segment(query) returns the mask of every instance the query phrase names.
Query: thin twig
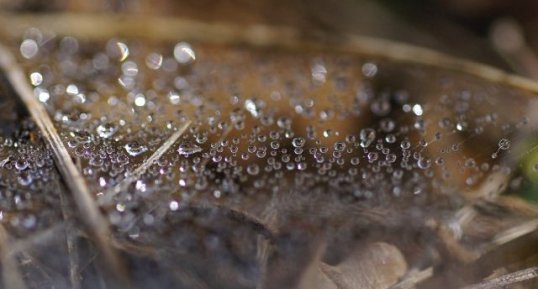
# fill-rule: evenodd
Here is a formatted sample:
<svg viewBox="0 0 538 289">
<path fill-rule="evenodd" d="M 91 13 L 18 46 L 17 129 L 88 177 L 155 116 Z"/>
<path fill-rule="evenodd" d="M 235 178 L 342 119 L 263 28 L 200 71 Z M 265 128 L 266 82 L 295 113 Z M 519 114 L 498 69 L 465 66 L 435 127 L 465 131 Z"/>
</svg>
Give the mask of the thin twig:
<svg viewBox="0 0 538 289">
<path fill-rule="evenodd" d="M 484 281 L 480 283 L 464 287 L 463 289 L 497 289 L 504 288 L 505 286 L 521 282 L 532 279 L 538 277 L 538 267 L 533 267 L 507 274 L 490 280 Z"/>
<path fill-rule="evenodd" d="M 116 277 L 120 280 L 126 276 L 125 269 L 122 265 L 117 254 L 112 247 L 108 239 L 111 235 L 109 224 L 101 213 L 89 189 L 80 172 L 76 167 L 71 158 L 46 110 L 36 99 L 31 88 L 27 82 L 22 70 L 16 63 L 14 58 L 7 48 L 0 44 L 0 67 L 4 72 L 12 85 L 14 90 L 26 107 L 39 128 L 45 141 L 51 148 L 54 154 L 55 162 L 66 184 L 73 196 L 74 200 L 81 215 L 81 221 L 83 221 L 96 240 L 98 246 L 106 259 L 105 263 Z"/>
<path fill-rule="evenodd" d="M 1 258 L 2 272 L 4 284 L 4 288 L 9 289 L 25 289 L 27 288 L 14 257 L 8 252 L 10 248 L 8 234 L 5 229 L 1 224 L 0 227 L 0 250 Z"/>
<path fill-rule="evenodd" d="M 163 154 L 168 151 L 173 144 L 181 137 L 191 124 L 192 122 L 189 120 L 170 136 L 158 149 L 137 168 L 128 176 L 126 177 L 115 186 L 105 192 L 100 200 L 101 204 L 106 204 L 110 202 L 113 197 L 122 191 L 126 189 L 133 182 L 141 177 L 147 170 L 153 164 L 162 157 Z"/>
</svg>

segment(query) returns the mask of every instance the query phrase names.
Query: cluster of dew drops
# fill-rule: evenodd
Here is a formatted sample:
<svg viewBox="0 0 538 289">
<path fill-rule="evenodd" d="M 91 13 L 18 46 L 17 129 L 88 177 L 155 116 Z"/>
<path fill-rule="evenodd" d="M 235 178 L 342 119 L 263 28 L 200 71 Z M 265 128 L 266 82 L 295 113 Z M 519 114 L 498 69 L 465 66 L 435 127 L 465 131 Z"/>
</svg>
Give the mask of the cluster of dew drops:
<svg viewBox="0 0 538 289">
<path fill-rule="evenodd" d="M 444 155 L 457 155 L 460 144 L 454 143 L 433 153 L 427 153 L 431 145 L 441 141 L 445 134 L 481 133 L 463 118 L 442 118 L 434 123 L 426 116 L 433 106 L 427 100 L 416 98 L 404 88 L 380 92 L 373 84 L 387 63 L 345 55 L 318 53 L 260 52 L 251 48 L 221 47 L 183 42 L 166 45 L 111 39 L 104 43 L 92 43 L 29 29 L 18 47 L 36 96 L 48 110 L 69 150 L 80 162 L 82 171 L 99 199 L 133 172 L 171 135 L 189 120 L 192 124 L 173 146 L 124 192 L 115 196 L 111 220 L 115 225 L 131 224 L 137 215 L 133 212 L 143 206 L 149 207 L 147 200 L 157 193 L 166 201 L 166 209 L 173 212 L 190 199 L 222 199 L 287 191 L 309 192 L 315 188 L 339 194 L 350 200 L 374 199 L 379 196 L 395 198 L 428 194 L 432 190 L 458 190 L 437 180 L 451 177 Z M 508 169 L 501 166 L 481 163 L 468 156 L 457 159 L 466 167 L 477 171 L 466 175 L 465 183 L 470 186 L 490 171 Z M 503 136 L 489 154 L 492 162 L 511 148 L 511 141 Z M 457 104 L 474 105 L 467 92 L 462 91 Z M 148 212 L 142 220 L 147 225 L 152 224 L 156 218 Z M 484 122 L 495 123 L 496 113 L 483 116 Z M 248 80 L 257 91 L 248 91 L 243 84 L 244 78 Z"/>
<path fill-rule="evenodd" d="M 58 222 L 61 218 L 60 212 L 56 209 L 60 203 L 60 180 L 53 160 L 52 151 L 40 143 L 35 141 L 36 135 L 36 127 L 30 119 L 22 119 L 17 124 L 13 134 L 0 130 L 0 222 L 11 229 L 15 235 L 23 235 L 49 226 Z M 1 111 L 5 114 L 10 114 L 10 111 Z"/>
</svg>

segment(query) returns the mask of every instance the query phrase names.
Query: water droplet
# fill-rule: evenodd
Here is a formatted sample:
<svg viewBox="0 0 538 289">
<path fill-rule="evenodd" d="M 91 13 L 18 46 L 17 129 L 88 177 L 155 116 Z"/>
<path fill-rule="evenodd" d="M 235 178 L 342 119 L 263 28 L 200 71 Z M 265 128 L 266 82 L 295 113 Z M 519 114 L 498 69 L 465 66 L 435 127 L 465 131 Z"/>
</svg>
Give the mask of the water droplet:
<svg viewBox="0 0 538 289">
<path fill-rule="evenodd" d="M 121 66 L 122 71 L 125 76 L 133 77 L 137 75 L 139 71 L 138 66 L 135 62 L 131 61 L 125 61 Z"/>
<path fill-rule="evenodd" d="M 119 51 L 119 61 L 122 62 L 127 59 L 127 58 L 129 55 L 129 49 L 127 45 L 125 43 L 121 42 L 117 42 L 116 45 Z"/>
<path fill-rule="evenodd" d="M 360 145 L 361 147 L 366 148 L 370 146 L 375 139 L 376 135 L 376 133 L 374 129 L 369 128 L 365 128 L 361 130 L 360 135 Z"/>
<path fill-rule="evenodd" d="M 411 144 L 408 140 L 403 140 L 400 145 L 402 149 L 406 150 L 410 148 Z"/>
<path fill-rule="evenodd" d="M 142 94 L 137 94 L 135 98 L 134 103 L 136 106 L 141 107 L 146 105 L 146 99 L 144 95 Z"/>
<path fill-rule="evenodd" d="M 39 50 L 39 49 L 38 45 L 36 41 L 32 39 L 26 39 L 21 43 L 20 48 L 21 55 L 25 58 L 28 59 L 32 58 L 36 56 Z"/>
<path fill-rule="evenodd" d="M 305 142 L 306 142 L 304 138 L 301 138 L 297 137 L 292 140 L 292 145 L 297 148 L 302 147 L 304 146 Z"/>
<path fill-rule="evenodd" d="M 50 99 L 50 94 L 48 90 L 38 87 L 34 89 L 34 93 L 40 102 L 45 103 Z"/>
<path fill-rule="evenodd" d="M 334 145 L 334 150 L 340 152 L 345 150 L 346 146 L 347 145 L 343 142 L 336 142 Z"/>
<path fill-rule="evenodd" d="M 257 175 L 259 172 L 259 166 L 256 164 L 251 164 L 247 166 L 247 173 L 251 175 Z"/>
<path fill-rule="evenodd" d="M 368 63 L 363 64 L 362 68 L 362 72 L 365 77 L 370 78 L 374 77 L 377 73 L 378 72 L 378 68 L 376 64 L 370 62 L 366 62 Z"/>
<path fill-rule="evenodd" d="M 370 152 L 367 154 L 367 158 L 370 163 L 375 162 L 378 158 L 378 153 L 376 152 Z"/>
<path fill-rule="evenodd" d="M 326 81 L 326 77 L 327 71 L 326 67 L 321 63 L 317 63 L 313 65 L 311 71 L 312 78 L 315 82 L 319 82 L 322 83 Z"/>
<path fill-rule="evenodd" d="M 202 148 L 199 146 L 193 143 L 189 142 L 185 142 L 185 143 L 180 144 L 178 150 L 177 150 L 180 155 L 189 156 L 191 155 L 202 151 Z"/>
<path fill-rule="evenodd" d="M 147 67 L 153 70 L 157 70 L 161 67 L 163 60 L 163 56 L 160 54 L 156 53 L 152 53 L 146 56 L 145 62 Z"/>
<path fill-rule="evenodd" d="M 259 118 L 261 110 L 256 100 L 248 99 L 246 99 L 244 105 L 245 109 L 250 112 L 252 116 L 257 118 L 258 116 Z"/>
<path fill-rule="evenodd" d="M 179 208 L 179 204 L 178 202 L 174 200 L 173 202 L 172 200 L 169 204 L 169 209 L 173 211 L 177 211 Z"/>
<path fill-rule="evenodd" d="M 423 114 L 423 109 L 421 105 L 419 104 L 415 104 L 412 108 L 413 113 L 418 116 L 422 116 Z"/>
<path fill-rule="evenodd" d="M 425 157 L 422 157 L 418 159 L 417 163 L 418 167 L 422 169 L 426 169 L 430 167 L 431 163 L 431 161 L 430 159 Z"/>
<path fill-rule="evenodd" d="M 96 129 L 97 134 L 101 137 L 104 138 L 109 138 L 115 134 L 117 132 L 118 128 L 117 126 L 112 123 L 102 123 L 104 124 L 100 124 Z"/>
<path fill-rule="evenodd" d="M 376 100 L 371 104 L 370 108 L 373 114 L 377 115 L 378 116 L 385 116 L 389 114 L 391 110 L 391 105 L 388 99 L 383 98 L 381 99 Z"/>
<path fill-rule="evenodd" d="M 43 77 L 41 73 L 38 72 L 34 72 L 30 74 L 30 79 L 31 83 L 33 86 L 37 86 L 41 85 L 43 81 Z"/>
<path fill-rule="evenodd" d="M 180 42 L 175 45 L 173 53 L 175 58 L 178 63 L 183 64 L 189 64 L 193 62 L 196 58 L 195 52 L 194 51 L 189 43 L 184 42 Z"/>
<path fill-rule="evenodd" d="M 124 145 L 124 148 L 129 155 L 132 156 L 137 156 L 147 151 L 148 149 L 147 147 L 135 141 L 134 141 Z"/>
<path fill-rule="evenodd" d="M 504 150 L 508 150 L 510 148 L 511 144 L 511 143 L 508 139 L 502 138 L 498 143 L 498 145 L 499 149 Z"/>
</svg>

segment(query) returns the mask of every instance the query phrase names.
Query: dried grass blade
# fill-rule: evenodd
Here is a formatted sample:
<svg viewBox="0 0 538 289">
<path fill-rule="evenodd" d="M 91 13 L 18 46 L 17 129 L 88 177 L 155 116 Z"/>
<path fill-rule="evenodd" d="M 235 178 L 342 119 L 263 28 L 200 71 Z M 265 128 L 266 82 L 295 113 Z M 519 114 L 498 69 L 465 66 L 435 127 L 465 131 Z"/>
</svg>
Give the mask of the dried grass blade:
<svg viewBox="0 0 538 289">
<path fill-rule="evenodd" d="M 109 224 L 101 213 L 84 179 L 71 158 L 46 110 L 36 99 L 31 88 L 27 82 L 23 72 L 8 49 L 0 44 L 0 67 L 6 75 L 17 95 L 22 101 L 40 130 L 45 141 L 51 148 L 54 154 L 55 162 L 63 178 L 63 180 L 72 194 L 83 221 L 95 239 L 98 246 L 106 259 L 106 264 L 114 275 L 121 279 L 125 274 L 125 270 L 122 265 L 117 254 L 110 244 L 109 239 L 111 235 Z"/>
</svg>

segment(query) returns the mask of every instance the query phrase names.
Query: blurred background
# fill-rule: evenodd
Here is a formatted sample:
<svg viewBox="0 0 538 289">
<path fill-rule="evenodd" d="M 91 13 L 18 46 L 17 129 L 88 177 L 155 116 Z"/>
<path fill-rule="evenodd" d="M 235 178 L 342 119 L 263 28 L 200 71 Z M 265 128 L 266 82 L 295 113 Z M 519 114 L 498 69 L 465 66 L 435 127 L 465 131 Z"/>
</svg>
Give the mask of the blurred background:
<svg viewBox="0 0 538 289">
<path fill-rule="evenodd" d="M 175 1 L 157 0 L 153 1 L 131 0 L 98 0 L 92 1 L 58 0 L 43 1 L 39 0 L 1 0 L 0 5 L 4 11 L 23 12 L 122 13 L 165 17 L 169 16 L 189 18 L 210 22 L 230 22 L 242 24 L 266 24 L 293 27 L 306 30 L 322 30 L 334 33 L 354 33 L 390 39 L 432 48 L 444 52 L 485 63 L 530 76 L 538 76 L 534 63 L 538 63 L 534 52 L 538 49 L 538 23 L 536 15 L 538 2 L 529 0 L 502 1 L 498 0 L 417 0 L 413 1 L 331 0 L 261 0 L 257 1 L 241 0 L 189 0 Z"/>
</svg>

